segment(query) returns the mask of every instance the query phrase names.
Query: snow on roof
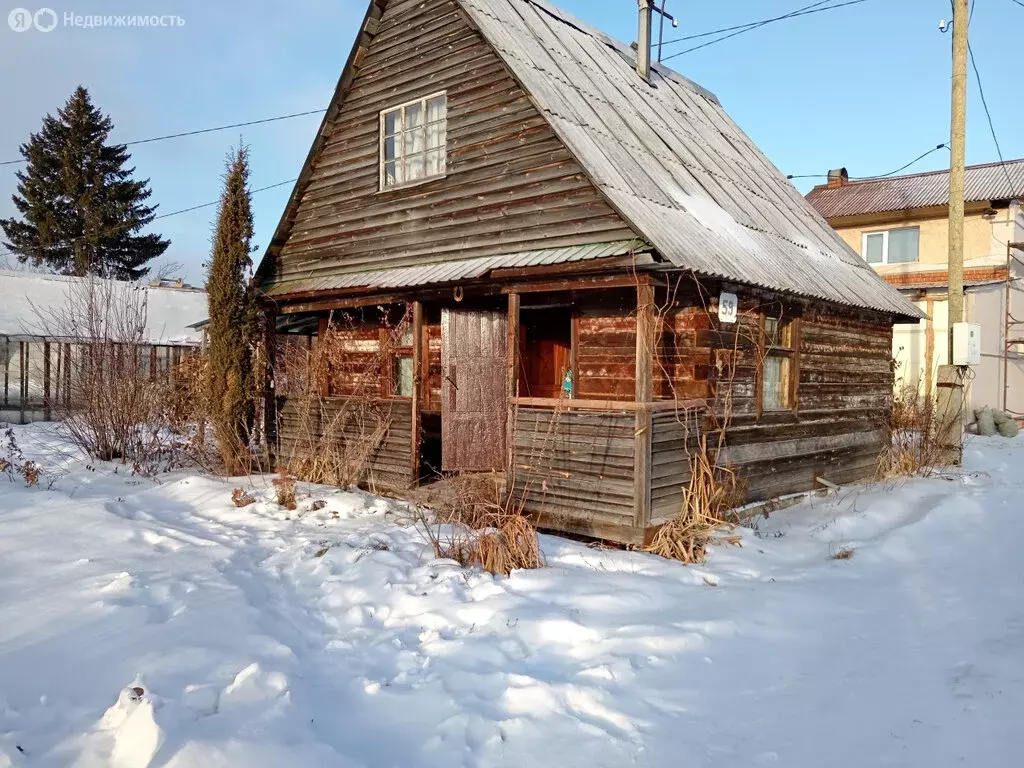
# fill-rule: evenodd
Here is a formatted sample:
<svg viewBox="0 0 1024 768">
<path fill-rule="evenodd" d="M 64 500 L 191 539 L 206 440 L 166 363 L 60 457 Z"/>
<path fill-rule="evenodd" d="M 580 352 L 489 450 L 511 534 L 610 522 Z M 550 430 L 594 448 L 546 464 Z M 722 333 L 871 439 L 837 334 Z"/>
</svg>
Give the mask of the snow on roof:
<svg viewBox="0 0 1024 768">
<path fill-rule="evenodd" d="M 0 270 L 0 336 L 27 338 L 44 335 L 42 319 L 66 306 L 72 297 L 75 287 L 84 284 L 88 278 Z M 138 289 L 146 291 L 147 318 L 146 339 L 147 343 L 174 346 L 198 346 L 202 339 L 202 332 L 188 326 L 207 318 L 207 297 L 205 291 L 196 288 L 158 287 L 137 284 Z M 123 282 L 126 287 L 133 283 Z"/>
</svg>

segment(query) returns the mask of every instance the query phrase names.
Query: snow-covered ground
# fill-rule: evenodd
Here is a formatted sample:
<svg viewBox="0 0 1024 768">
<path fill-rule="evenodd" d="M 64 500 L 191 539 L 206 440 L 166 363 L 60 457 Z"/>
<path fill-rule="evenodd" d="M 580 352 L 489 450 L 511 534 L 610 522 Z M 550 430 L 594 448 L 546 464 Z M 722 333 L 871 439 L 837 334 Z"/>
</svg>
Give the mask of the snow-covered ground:
<svg viewBox="0 0 1024 768">
<path fill-rule="evenodd" d="M 0 766 L 246 766 L 399 766 L 791 766 L 1018 766 L 1024 735 L 1024 440 L 973 439 L 964 470 L 947 477 L 844 490 L 838 497 L 778 513 L 743 535 L 743 547 L 717 547 L 704 567 L 685 567 L 644 554 L 600 550 L 550 536 L 541 539 L 549 568 L 498 578 L 433 559 L 403 505 L 358 493 L 304 487 L 297 512 L 288 513 L 267 500 L 238 510 L 228 498 L 236 482 L 180 473 L 146 481 L 74 458 L 46 426 L 15 428 L 25 453 L 64 475 L 51 486 L 27 489 L 0 476 Z M 272 499 L 270 484 L 260 478 L 250 489 L 262 499 Z M 855 549 L 850 559 L 829 558 L 844 546 Z"/>
</svg>

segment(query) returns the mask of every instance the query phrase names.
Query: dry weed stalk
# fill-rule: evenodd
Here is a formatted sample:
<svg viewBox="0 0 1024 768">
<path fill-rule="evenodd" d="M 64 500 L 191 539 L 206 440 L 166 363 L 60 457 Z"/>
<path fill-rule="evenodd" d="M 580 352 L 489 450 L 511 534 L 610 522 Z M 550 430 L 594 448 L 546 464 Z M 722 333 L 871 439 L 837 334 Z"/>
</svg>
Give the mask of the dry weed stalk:
<svg viewBox="0 0 1024 768">
<path fill-rule="evenodd" d="M 686 427 L 687 449 L 691 473 L 687 486 L 682 489 L 682 501 L 679 513 L 661 526 L 645 551 L 688 564 L 704 562 L 707 544 L 717 540 L 738 544 L 738 536 L 717 537 L 716 529 L 742 523 L 731 511 L 742 504 L 747 494 L 747 486 L 734 467 L 723 463 L 721 459 L 734 413 L 734 396 L 737 374 L 744 344 L 755 351 L 754 367 L 757 371 L 763 363 L 763 344 L 751 329 L 749 319 L 763 309 L 759 306 L 740 314 L 733 333 L 731 348 L 713 348 L 709 365 L 710 396 L 703 402 L 695 450 L 690 448 L 689 438 L 693 413 L 692 402 L 684 403 L 679 397 L 671 371 L 666 368 L 661 355 L 654 355 L 676 406 L 676 421 Z M 667 285 L 666 299 L 656 310 L 656 327 L 664 329 L 670 311 L 676 308 L 681 279 Z M 710 329 L 715 327 L 705 287 L 693 278 Z"/>
<path fill-rule="evenodd" d="M 290 511 L 294 511 L 297 507 L 296 492 L 296 479 L 283 472 L 271 481 L 275 491 L 276 500 L 279 505 Z"/>
</svg>

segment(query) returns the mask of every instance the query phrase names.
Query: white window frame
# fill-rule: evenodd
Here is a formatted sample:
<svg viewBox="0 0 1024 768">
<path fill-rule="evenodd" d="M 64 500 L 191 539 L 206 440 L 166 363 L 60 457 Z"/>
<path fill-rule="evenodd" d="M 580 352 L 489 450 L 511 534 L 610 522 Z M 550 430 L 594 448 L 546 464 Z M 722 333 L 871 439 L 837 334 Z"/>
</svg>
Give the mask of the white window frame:
<svg viewBox="0 0 1024 768">
<path fill-rule="evenodd" d="M 447 123 L 448 111 L 447 92 L 443 90 L 385 108 L 379 112 L 379 151 L 378 155 L 379 191 L 384 192 L 417 185 L 443 178 L 447 175 Z M 440 145 L 440 171 L 426 176 L 426 168 L 424 168 L 424 176 L 413 180 L 405 180 L 390 184 L 386 183 L 386 167 L 388 162 L 385 155 L 386 129 L 386 117 L 395 112 L 400 112 L 404 115 L 404 110 L 409 106 L 419 105 L 423 114 L 424 147 L 423 154 L 425 163 L 429 151 L 426 147 L 427 102 L 440 97 L 444 97 L 444 119 L 440 122 L 444 127 L 444 138 Z M 403 161 L 406 156 L 403 150 L 399 155 L 397 148 L 400 144 L 396 142 L 396 153 L 394 161 L 397 169 L 398 163 Z M 395 136 L 404 136 L 405 130 L 404 126 Z"/>
<path fill-rule="evenodd" d="M 899 262 L 899 264 L 920 263 L 920 226 L 910 226 L 908 227 L 895 227 L 884 230 L 876 230 L 862 233 L 862 258 L 871 266 L 881 266 L 889 264 L 889 238 L 890 232 L 897 230 L 902 230 L 913 229 L 918 231 L 918 255 L 917 260 L 910 262 Z M 882 235 L 882 262 L 873 263 L 867 262 L 867 245 L 868 237 Z"/>
</svg>

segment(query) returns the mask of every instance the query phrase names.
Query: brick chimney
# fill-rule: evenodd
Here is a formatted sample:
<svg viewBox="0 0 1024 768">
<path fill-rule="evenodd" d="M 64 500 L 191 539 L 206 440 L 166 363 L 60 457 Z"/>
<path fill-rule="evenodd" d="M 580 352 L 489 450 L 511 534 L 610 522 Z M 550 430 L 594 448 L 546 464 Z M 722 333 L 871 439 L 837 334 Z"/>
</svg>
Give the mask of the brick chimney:
<svg viewBox="0 0 1024 768">
<path fill-rule="evenodd" d="M 637 59 L 636 68 L 637 72 L 643 79 L 648 80 L 650 75 L 651 57 L 652 0 L 638 0 L 639 13 L 637 47 Z"/>
<path fill-rule="evenodd" d="M 830 188 L 843 186 L 849 183 L 849 176 L 846 168 L 838 168 L 829 171 L 827 177 L 827 186 Z"/>
</svg>

